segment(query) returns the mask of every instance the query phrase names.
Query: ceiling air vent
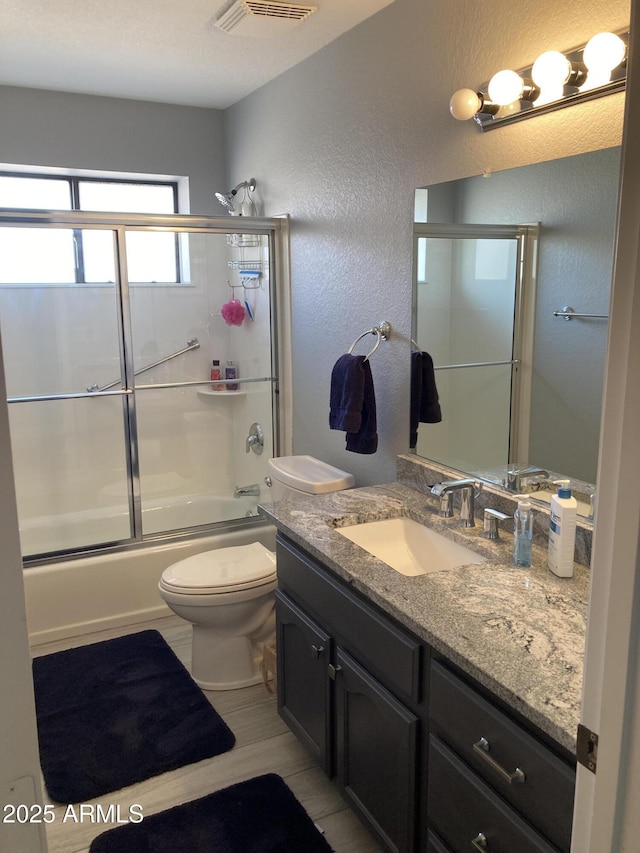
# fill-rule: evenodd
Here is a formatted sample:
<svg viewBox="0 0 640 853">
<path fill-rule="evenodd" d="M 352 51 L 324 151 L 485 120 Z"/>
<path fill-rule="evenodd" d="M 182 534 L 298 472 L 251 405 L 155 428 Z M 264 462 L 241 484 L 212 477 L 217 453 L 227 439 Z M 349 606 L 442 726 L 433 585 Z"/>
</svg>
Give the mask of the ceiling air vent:
<svg viewBox="0 0 640 853">
<path fill-rule="evenodd" d="M 236 0 L 215 22 L 216 26 L 229 34 L 254 37 L 263 37 L 276 36 L 287 32 L 316 11 L 318 7 L 284 2 L 269 2 L 269 0 Z"/>
</svg>

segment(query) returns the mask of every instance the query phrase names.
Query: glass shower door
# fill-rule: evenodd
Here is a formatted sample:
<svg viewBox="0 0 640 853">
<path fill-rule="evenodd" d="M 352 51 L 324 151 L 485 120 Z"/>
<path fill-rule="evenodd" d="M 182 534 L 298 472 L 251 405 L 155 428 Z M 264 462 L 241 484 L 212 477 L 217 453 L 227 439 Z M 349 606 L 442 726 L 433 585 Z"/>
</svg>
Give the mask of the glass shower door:
<svg viewBox="0 0 640 853">
<path fill-rule="evenodd" d="M 232 219 L 115 214 L 0 212 L 0 319 L 8 396 L 14 469 L 23 557 L 45 559 L 55 554 L 131 544 L 217 525 L 240 526 L 258 520 L 257 503 L 266 497 L 266 462 L 278 450 L 276 308 L 272 270 L 277 268 L 273 249 L 286 239 L 286 227 L 245 225 L 245 234 L 227 234 Z M 212 387 L 211 368 L 213 359 L 236 370 Z"/>
<path fill-rule="evenodd" d="M 78 237 L 92 238 L 93 232 L 70 228 L 12 227 L 0 225 L 0 324 L 7 386 L 14 471 L 23 556 L 127 540 L 131 536 L 128 446 L 123 428 L 124 392 L 117 390 L 98 395 L 87 390 L 100 374 L 119 377 L 122 340 L 115 260 L 115 231 L 107 230 L 100 233 L 108 248 L 102 280 L 76 280 Z"/>
<path fill-rule="evenodd" d="M 170 234 L 174 253 L 172 280 L 151 281 L 139 259 L 154 257 L 157 235 L 151 231 L 127 229 L 126 236 L 138 446 L 140 499 L 142 532 L 146 536 L 240 519 L 257 514 L 257 502 L 265 496 L 266 460 L 274 454 L 273 382 L 269 239 L 267 235 L 238 235 L 182 230 Z M 220 363 L 223 379 L 212 386 L 210 379 L 213 359 Z M 246 445 L 254 423 L 259 425 L 262 444 Z M 167 354 L 191 347 L 180 356 L 148 369 Z M 227 365 L 235 367 L 235 380 L 223 378 Z"/>
</svg>

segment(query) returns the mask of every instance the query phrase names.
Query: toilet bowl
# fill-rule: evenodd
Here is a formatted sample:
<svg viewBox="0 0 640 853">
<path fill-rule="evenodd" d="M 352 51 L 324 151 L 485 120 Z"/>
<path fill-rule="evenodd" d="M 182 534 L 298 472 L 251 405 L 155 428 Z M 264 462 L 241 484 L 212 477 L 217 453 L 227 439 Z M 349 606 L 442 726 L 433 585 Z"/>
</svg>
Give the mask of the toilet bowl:
<svg viewBox="0 0 640 853">
<path fill-rule="evenodd" d="M 228 690 L 255 684 L 263 680 L 259 665 L 262 645 L 273 633 L 275 628 L 274 595 L 277 583 L 275 554 L 259 543 L 207 551 L 174 563 L 163 572 L 159 584 L 159 594 L 174 613 L 193 625 L 191 674 L 198 685 L 207 690 Z M 308 456 L 290 456 L 269 460 L 269 475 L 266 479 L 274 500 L 305 494 L 317 494 L 349 488 L 354 484 L 353 476 Z"/>
</svg>

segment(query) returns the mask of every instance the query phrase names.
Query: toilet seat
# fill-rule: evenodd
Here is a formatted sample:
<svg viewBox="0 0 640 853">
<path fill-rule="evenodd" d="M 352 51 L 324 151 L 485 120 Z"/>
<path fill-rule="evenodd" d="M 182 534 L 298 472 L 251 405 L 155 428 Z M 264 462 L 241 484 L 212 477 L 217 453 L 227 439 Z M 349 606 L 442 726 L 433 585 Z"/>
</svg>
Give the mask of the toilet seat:
<svg viewBox="0 0 640 853">
<path fill-rule="evenodd" d="M 171 565 L 162 574 L 160 584 L 165 590 L 186 595 L 208 595 L 229 593 L 258 588 L 272 583 L 276 578 L 276 555 L 256 541 L 248 545 L 236 546 L 209 551 L 194 555 Z"/>
</svg>

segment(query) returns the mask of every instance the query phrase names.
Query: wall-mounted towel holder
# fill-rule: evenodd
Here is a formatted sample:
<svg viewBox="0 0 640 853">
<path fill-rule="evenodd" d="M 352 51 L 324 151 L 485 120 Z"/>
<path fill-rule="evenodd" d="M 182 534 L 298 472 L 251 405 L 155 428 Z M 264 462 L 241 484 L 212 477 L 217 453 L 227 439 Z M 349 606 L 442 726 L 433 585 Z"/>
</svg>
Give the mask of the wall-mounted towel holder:
<svg viewBox="0 0 640 853">
<path fill-rule="evenodd" d="M 372 350 L 365 356 L 365 360 L 368 360 L 375 352 L 378 348 L 382 340 L 388 340 L 391 334 L 391 324 L 387 321 L 382 321 L 377 325 L 363 333 L 355 340 L 348 350 L 348 354 L 351 354 L 354 348 L 359 341 L 370 334 L 374 334 L 378 337 Z"/>
<path fill-rule="evenodd" d="M 564 306 L 561 311 L 554 311 L 553 314 L 556 317 L 562 317 L 568 321 L 574 318 L 608 319 L 608 314 L 597 314 L 576 312 L 571 306 Z"/>
</svg>

